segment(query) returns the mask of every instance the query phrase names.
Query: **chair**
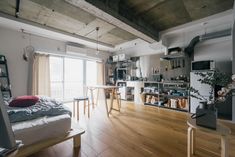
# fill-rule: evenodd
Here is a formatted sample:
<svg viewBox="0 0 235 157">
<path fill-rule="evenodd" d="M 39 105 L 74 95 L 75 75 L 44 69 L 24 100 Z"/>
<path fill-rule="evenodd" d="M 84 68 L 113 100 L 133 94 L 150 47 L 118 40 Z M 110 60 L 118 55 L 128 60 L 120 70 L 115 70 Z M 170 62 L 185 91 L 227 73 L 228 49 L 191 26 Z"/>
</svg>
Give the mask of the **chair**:
<svg viewBox="0 0 235 157">
<path fill-rule="evenodd" d="M 86 114 L 86 106 L 88 106 L 88 119 L 90 116 L 90 105 L 89 98 L 87 97 L 77 97 L 79 98 L 74 98 L 73 105 L 73 116 L 75 119 L 75 112 L 76 114 L 75 109 L 75 105 L 77 108 L 77 120 L 79 120 L 79 103 L 80 101 L 84 101 L 84 114 Z M 86 105 L 86 101 L 88 104 L 89 105 Z"/>
</svg>

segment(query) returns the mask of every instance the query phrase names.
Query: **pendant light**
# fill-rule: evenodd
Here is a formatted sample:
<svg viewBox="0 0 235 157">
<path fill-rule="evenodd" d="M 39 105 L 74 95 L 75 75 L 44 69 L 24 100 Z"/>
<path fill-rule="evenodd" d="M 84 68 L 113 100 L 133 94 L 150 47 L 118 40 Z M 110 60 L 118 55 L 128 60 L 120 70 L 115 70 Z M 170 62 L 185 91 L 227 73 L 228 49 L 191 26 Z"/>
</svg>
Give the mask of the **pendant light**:
<svg viewBox="0 0 235 157">
<path fill-rule="evenodd" d="M 24 49 L 23 47 L 24 54 L 23 52 L 23 60 L 28 61 L 29 55 L 33 53 L 34 53 L 35 50 L 31 43 L 31 34 L 29 33 L 25 33 L 25 30 L 23 29 L 21 29 L 22 35 L 23 33 L 23 38 L 25 38 L 24 35 L 27 34 L 28 34 L 29 38 L 29 42 L 28 47 L 27 45 Z"/>
<path fill-rule="evenodd" d="M 98 41 L 99 36 L 98 35 L 99 27 L 96 27 L 96 38 L 97 36 L 96 41 L 97 42 L 96 45 L 97 43 L 96 48 L 96 54 L 97 56 L 100 52 L 98 47 L 99 43 L 99 39 Z"/>
</svg>

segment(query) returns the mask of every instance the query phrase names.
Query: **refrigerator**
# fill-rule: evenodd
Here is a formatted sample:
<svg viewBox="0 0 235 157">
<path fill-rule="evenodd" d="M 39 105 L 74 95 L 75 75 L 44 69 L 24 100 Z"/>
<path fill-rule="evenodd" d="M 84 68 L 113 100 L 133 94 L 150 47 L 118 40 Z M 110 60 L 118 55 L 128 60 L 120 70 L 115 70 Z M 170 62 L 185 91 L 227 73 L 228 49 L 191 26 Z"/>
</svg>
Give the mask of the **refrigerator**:
<svg viewBox="0 0 235 157">
<path fill-rule="evenodd" d="M 199 91 L 199 92 L 202 96 L 208 100 L 209 100 L 210 93 L 211 89 L 211 86 L 207 84 L 203 84 L 199 81 L 198 80 L 202 78 L 201 76 L 195 73 L 198 73 L 198 71 L 194 72 L 190 72 L 190 86 Z M 199 104 L 202 100 L 195 98 L 191 96 L 190 99 L 190 111 L 191 113 L 195 113 L 196 112 L 196 108 L 197 108 Z M 199 72 L 202 73 L 213 72 L 211 71 L 202 71 L 204 72 Z M 190 95 L 194 93 L 190 92 Z M 214 96 L 214 93 L 213 94 Z"/>
</svg>

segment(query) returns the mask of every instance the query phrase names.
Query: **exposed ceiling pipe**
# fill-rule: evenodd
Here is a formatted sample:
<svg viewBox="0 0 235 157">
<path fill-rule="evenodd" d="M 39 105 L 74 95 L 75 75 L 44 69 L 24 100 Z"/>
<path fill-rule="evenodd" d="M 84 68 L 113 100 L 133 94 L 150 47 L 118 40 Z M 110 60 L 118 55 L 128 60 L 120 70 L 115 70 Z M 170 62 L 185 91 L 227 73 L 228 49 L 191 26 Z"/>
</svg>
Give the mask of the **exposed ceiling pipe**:
<svg viewBox="0 0 235 157">
<path fill-rule="evenodd" d="M 17 19 L 19 15 L 20 1 L 21 0 L 16 0 L 16 7 L 15 12 L 15 16 Z"/>
<path fill-rule="evenodd" d="M 190 42 L 189 44 L 184 50 L 187 54 L 192 55 L 190 54 L 194 53 L 194 48 L 199 42 L 211 39 L 219 38 L 221 37 L 230 36 L 231 34 L 231 30 L 232 32 L 231 28 L 229 29 L 227 29 L 222 31 L 214 32 L 198 36 L 194 37 Z"/>
<path fill-rule="evenodd" d="M 216 32 L 210 33 L 203 35 L 200 36 L 200 41 L 202 41 L 211 39 L 223 37 L 232 35 L 231 34 L 232 29 L 231 31 L 231 29 L 232 28 L 228 29 Z"/>
</svg>

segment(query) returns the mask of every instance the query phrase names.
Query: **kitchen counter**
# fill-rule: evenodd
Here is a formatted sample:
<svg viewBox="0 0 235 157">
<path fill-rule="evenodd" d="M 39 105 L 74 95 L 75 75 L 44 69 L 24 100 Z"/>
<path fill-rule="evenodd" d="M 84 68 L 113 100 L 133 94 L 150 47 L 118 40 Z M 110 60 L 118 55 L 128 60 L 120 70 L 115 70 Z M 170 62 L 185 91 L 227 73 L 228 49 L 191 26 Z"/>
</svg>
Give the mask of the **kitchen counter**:
<svg viewBox="0 0 235 157">
<path fill-rule="evenodd" d="M 164 84 L 166 86 L 172 85 L 175 86 L 182 85 L 186 85 L 186 87 L 189 83 L 188 82 L 178 81 L 167 81 L 163 82 L 151 81 L 141 81 L 135 80 L 137 81 L 117 81 L 117 84 L 121 83 L 125 83 L 126 88 L 127 87 L 131 87 L 134 88 L 134 103 L 137 104 L 144 104 L 144 102 L 142 101 L 141 94 L 142 89 L 141 91 L 141 89 L 145 87 L 145 84 Z"/>
<path fill-rule="evenodd" d="M 127 81 L 127 87 L 134 87 L 134 100 L 135 104 L 143 104 L 141 97 L 141 94 L 140 96 L 141 92 L 141 88 L 145 87 L 144 86 L 144 85 L 143 81 Z"/>
<path fill-rule="evenodd" d="M 122 83 L 122 82 L 126 83 L 126 87 L 130 87 L 134 88 L 134 103 L 137 104 L 143 104 L 140 93 L 141 93 L 141 88 L 145 87 L 144 86 L 144 82 L 142 81 L 117 81 L 117 85 L 118 83 Z"/>
<path fill-rule="evenodd" d="M 126 82 L 124 83 L 131 82 L 129 83 L 136 82 L 149 83 L 172 83 L 170 84 L 177 83 L 184 83 L 189 84 L 189 82 L 179 81 L 166 81 L 162 82 L 161 80 L 161 82 L 157 81 L 141 81 L 137 80 L 133 81 L 119 81 L 121 80 L 117 81 L 117 83 L 122 82 Z"/>
</svg>

